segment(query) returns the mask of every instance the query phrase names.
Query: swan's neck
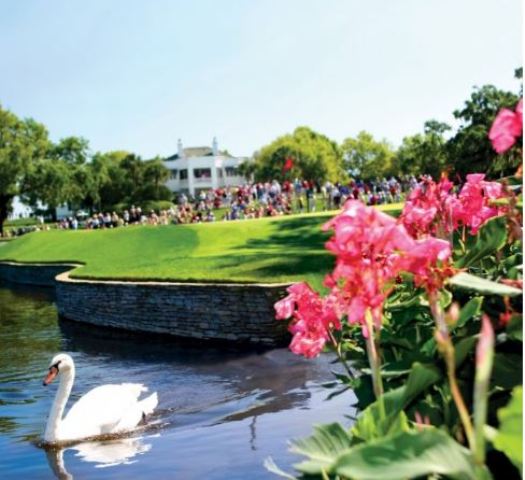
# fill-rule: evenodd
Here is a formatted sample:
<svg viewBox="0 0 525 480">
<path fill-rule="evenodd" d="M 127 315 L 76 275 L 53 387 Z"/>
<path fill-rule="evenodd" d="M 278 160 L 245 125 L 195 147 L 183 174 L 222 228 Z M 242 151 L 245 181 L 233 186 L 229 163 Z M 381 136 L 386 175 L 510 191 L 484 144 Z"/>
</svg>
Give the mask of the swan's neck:
<svg viewBox="0 0 525 480">
<path fill-rule="evenodd" d="M 73 385 L 75 375 L 74 366 L 67 371 L 62 372 L 59 377 L 60 379 L 57 391 L 48 419 L 44 435 L 44 440 L 47 442 L 54 442 L 58 440 L 58 431 L 63 415 L 65 407 Z"/>
</svg>

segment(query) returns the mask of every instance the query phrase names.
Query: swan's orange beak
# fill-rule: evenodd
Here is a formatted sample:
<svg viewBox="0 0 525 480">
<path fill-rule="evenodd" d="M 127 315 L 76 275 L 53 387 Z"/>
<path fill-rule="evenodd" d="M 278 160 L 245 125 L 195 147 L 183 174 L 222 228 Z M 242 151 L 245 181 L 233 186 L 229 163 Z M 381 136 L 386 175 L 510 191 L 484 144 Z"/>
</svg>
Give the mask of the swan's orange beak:
<svg viewBox="0 0 525 480">
<path fill-rule="evenodd" d="M 51 366 L 53 367 L 50 367 L 49 372 L 46 376 L 43 381 L 43 386 L 46 386 L 52 382 L 57 375 L 58 374 L 58 370 L 55 366 Z"/>
</svg>

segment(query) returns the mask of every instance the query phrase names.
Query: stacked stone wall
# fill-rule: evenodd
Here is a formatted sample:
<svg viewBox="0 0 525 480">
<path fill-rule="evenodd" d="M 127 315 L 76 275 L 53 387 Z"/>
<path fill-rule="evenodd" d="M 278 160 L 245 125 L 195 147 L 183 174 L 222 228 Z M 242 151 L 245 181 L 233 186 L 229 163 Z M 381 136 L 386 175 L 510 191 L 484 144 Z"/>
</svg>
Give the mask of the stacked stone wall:
<svg viewBox="0 0 525 480">
<path fill-rule="evenodd" d="M 260 284 L 219 284 L 156 282 L 102 281 L 71 279 L 68 272 L 74 265 L 19 264 L 4 261 L 0 266 L 0 278 L 19 283 L 55 286 L 57 307 L 60 315 L 67 319 L 99 326 L 123 329 L 130 331 L 171 335 L 186 338 L 272 346 L 285 345 L 289 338 L 285 322 L 275 320 L 273 304 L 285 295 L 287 284 L 274 285 Z"/>
</svg>

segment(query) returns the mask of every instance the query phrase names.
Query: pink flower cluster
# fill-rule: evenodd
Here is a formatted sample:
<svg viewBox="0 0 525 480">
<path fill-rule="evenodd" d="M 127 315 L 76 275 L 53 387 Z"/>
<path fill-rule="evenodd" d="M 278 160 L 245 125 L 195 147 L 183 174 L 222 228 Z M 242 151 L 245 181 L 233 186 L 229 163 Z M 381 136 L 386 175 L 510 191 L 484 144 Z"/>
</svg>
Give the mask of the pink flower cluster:
<svg viewBox="0 0 525 480">
<path fill-rule="evenodd" d="M 402 222 L 411 235 L 415 238 L 430 235 L 436 235 L 443 237 L 451 233 L 454 228 L 453 224 L 454 198 L 452 194 L 453 184 L 446 177 L 442 177 L 439 183 L 434 182 L 430 176 L 424 176 L 416 187 L 411 192 L 407 198 L 401 217 Z"/>
<path fill-rule="evenodd" d="M 502 198 L 506 196 L 502 184 L 495 182 L 484 181 L 485 174 L 471 174 L 467 176 L 467 181 L 461 190 L 453 207 L 454 217 L 454 222 L 456 226 L 463 225 L 470 228 L 470 233 L 474 235 L 478 232 L 479 228 L 489 219 L 507 212 L 506 206 L 497 206 L 491 205 L 491 200 Z"/>
<path fill-rule="evenodd" d="M 499 154 L 503 153 L 512 147 L 520 136 L 522 135 L 523 123 L 523 101 L 521 98 L 514 111 L 505 108 L 500 110 L 497 115 L 489 132 L 489 139 L 491 140 L 494 150 Z"/>
<path fill-rule="evenodd" d="M 341 323 L 335 309 L 336 305 L 331 297 L 321 298 L 318 293 L 312 290 L 305 282 L 294 284 L 287 289 L 289 295 L 275 304 L 276 318 L 284 320 L 293 316 L 289 329 L 293 336 L 290 348 L 294 353 L 303 355 L 308 358 L 313 358 L 319 354 L 328 340 L 332 329 L 341 330 Z"/>
<path fill-rule="evenodd" d="M 440 182 L 436 183 L 429 177 L 423 178 L 419 185 L 411 192 L 405 204 L 401 217 L 404 226 L 414 237 L 419 238 L 431 235 L 444 237 L 460 226 L 470 227 L 470 233 L 474 235 L 487 220 L 506 212 L 506 206 L 495 206 L 491 204 L 492 200 L 506 197 L 501 183 L 485 181 L 485 174 L 469 174 L 466 182 L 458 195 L 452 192 L 452 184 L 447 178 L 442 178 Z"/>
<path fill-rule="evenodd" d="M 337 255 L 335 270 L 325 278 L 325 286 L 331 289 L 329 295 L 322 298 L 304 283 L 293 285 L 288 289 L 289 295 L 275 304 L 278 319 L 293 317 L 289 330 L 294 336 L 290 348 L 296 353 L 311 357 L 318 355 L 330 337 L 331 329 L 341 329 L 341 319 L 345 316 L 350 324 L 360 324 L 365 337 L 369 335 L 370 324 L 367 320 L 367 314 L 372 319 L 372 328 L 381 329 L 384 302 L 402 271 L 413 273 L 415 284 L 432 291 L 442 286 L 443 279 L 452 273 L 447 264 L 451 254 L 450 242 L 431 237 L 415 240 L 402 224 L 398 223 L 394 218 L 355 200 L 349 200 L 341 213 L 324 225 L 324 230 L 333 229 L 335 234 L 326 244 L 327 249 Z"/>
</svg>

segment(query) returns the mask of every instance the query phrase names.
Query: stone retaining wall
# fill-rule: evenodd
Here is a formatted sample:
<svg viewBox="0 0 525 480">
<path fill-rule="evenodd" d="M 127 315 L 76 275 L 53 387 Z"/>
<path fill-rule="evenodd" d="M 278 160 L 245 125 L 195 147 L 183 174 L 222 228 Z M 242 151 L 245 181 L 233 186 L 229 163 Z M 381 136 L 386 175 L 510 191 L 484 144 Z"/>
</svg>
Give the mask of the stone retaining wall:
<svg viewBox="0 0 525 480">
<path fill-rule="evenodd" d="M 0 279 L 17 283 L 55 287 L 57 308 L 60 315 L 67 319 L 107 327 L 123 329 L 131 331 L 157 333 L 189 338 L 247 343 L 269 346 L 283 345 L 290 339 L 286 328 L 287 322 L 275 321 L 273 304 L 285 295 L 287 284 L 274 285 L 258 284 L 245 285 L 156 282 L 131 282 L 82 280 L 70 278 L 68 271 L 79 265 L 73 264 L 25 264 L 13 262 L 0 262 Z"/>
<path fill-rule="evenodd" d="M 0 279 L 9 281 L 15 283 L 53 287 L 55 284 L 55 277 L 59 274 L 70 270 L 80 265 L 71 263 L 59 264 L 40 264 L 36 263 L 28 264 L 13 262 L 0 262 Z"/>
<path fill-rule="evenodd" d="M 285 294 L 286 285 L 193 284 L 189 283 L 97 281 L 71 279 L 67 272 L 56 277 L 56 294 L 59 314 L 68 319 L 108 327 L 119 328 L 132 331 L 160 333 L 196 339 L 217 340 L 273 346 L 285 344 L 289 339 L 285 322 L 275 320 L 273 304 Z"/>
</svg>

